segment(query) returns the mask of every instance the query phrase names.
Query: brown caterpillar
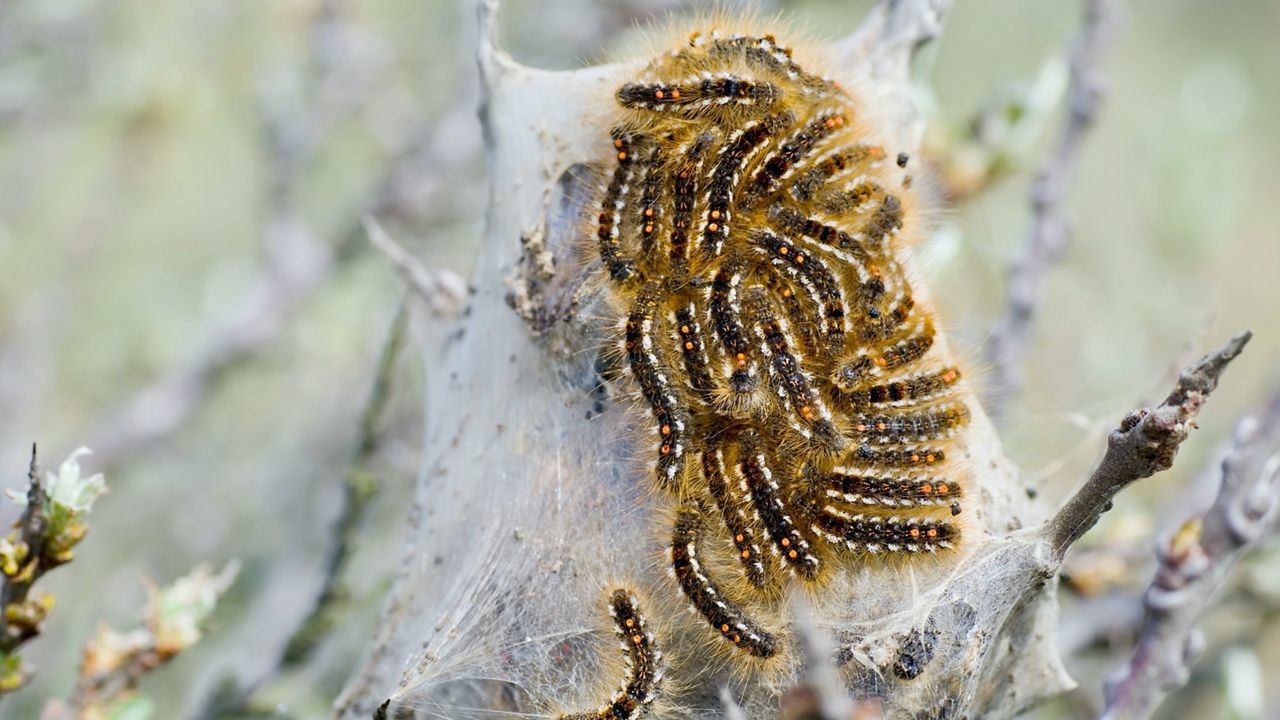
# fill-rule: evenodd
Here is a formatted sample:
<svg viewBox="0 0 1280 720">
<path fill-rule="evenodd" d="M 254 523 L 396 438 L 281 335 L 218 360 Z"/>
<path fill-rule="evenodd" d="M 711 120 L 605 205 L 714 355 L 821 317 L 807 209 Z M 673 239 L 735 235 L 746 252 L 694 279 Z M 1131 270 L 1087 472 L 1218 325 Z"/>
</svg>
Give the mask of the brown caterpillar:
<svg viewBox="0 0 1280 720">
<path fill-rule="evenodd" d="M 558 720 L 631 720 L 642 716 L 657 697 L 662 683 L 662 655 L 644 617 L 639 610 L 637 599 L 626 589 L 616 589 L 610 597 L 609 612 L 614 621 L 615 629 L 624 658 L 624 674 L 619 688 L 602 707 L 593 712 L 559 715 Z"/>
<path fill-rule="evenodd" d="M 761 658 L 780 652 L 780 635 L 752 619 L 753 608 L 777 608 L 779 583 L 797 582 L 818 588 L 833 570 L 880 555 L 909 559 L 955 548 L 962 540 L 956 520 L 969 480 L 953 449 L 971 421 L 971 397 L 952 358 L 942 350 L 933 310 L 916 296 L 902 260 L 907 238 L 920 235 L 918 203 L 903 172 L 907 158 L 878 144 L 868 109 L 850 92 L 801 63 L 769 34 L 693 34 L 683 46 L 659 56 L 615 90 L 612 159 L 602 165 L 592 252 L 609 309 L 619 321 L 629 388 L 648 408 L 652 424 L 641 447 L 653 447 L 652 485 L 677 506 L 670 536 L 671 570 L 680 594 L 731 651 Z M 737 556 L 737 563 L 705 562 L 713 554 Z M 764 563 L 765 546 L 777 560 Z"/>
<path fill-rule="evenodd" d="M 773 635 L 758 625 L 724 594 L 708 576 L 698 557 L 698 545 L 703 529 L 702 511 L 687 506 L 678 509 L 673 527 L 671 545 L 672 574 L 694 609 L 706 620 L 708 624 L 736 647 L 757 657 L 766 658 L 773 656 L 777 650 L 777 642 Z"/>
</svg>

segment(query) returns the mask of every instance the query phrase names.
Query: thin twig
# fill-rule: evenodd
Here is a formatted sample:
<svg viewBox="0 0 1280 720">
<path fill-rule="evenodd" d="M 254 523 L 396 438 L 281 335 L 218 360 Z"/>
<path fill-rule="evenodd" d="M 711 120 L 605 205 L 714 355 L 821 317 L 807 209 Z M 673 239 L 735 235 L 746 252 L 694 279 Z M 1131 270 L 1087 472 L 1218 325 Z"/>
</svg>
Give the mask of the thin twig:
<svg viewBox="0 0 1280 720">
<path fill-rule="evenodd" d="M 395 267 L 407 284 L 426 304 L 431 313 L 438 317 L 454 317 L 466 296 L 466 283 L 459 275 L 448 270 L 430 271 L 415 257 L 393 239 L 373 217 L 367 217 L 363 222 L 370 241 Z"/>
<path fill-rule="evenodd" d="M 256 280 L 244 299 L 233 307 L 198 344 L 198 350 L 185 362 L 174 367 L 127 398 L 104 416 L 98 427 L 87 433 L 103 467 L 113 467 L 160 442 L 181 428 L 200 407 L 213 388 L 232 369 L 270 346 L 309 299 L 324 285 L 333 268 L 328 260 L 295 264 L 306 269 L 278 273 L 268 271 Z M 299 246 L 299 255 L 309 252 Z M 281 265 L 291 261 L 282 258 Z"/>
<path fill-rule="evenodd" d="M 1004 415 L 1007 402 L 1019 392 L 1025 382 L 1024 360 L 1033 319 L 1039 304 L 1044 280 L 1050 268 L 1064 257 L 1070 238 L 1070 229 L 1064 210 L 1065 196 L 1073 176 L 1083 142 L 1096 117 L 1103 95 L 1103 82 L 1099 69 L 1101 59 L 1110 41 L 1116 20 L 1114 0 L 1084 0 L 1084 21 L 1071 47 L 1067 114 L 1064 126 L 1053 150 L 1045 162 L 1031 190 L 1030 198 L 1033 214 L 1031 230 L 1022 249 L 1009 268 L 1006 310 L 992 334 L 988 349 L 995 391 L 985 404 L 988 413 L 998 419 Z"/>
<path fill-rule="evenodd" d="M 29 681 L 33 673 L 16 654 L 21 645 L 40 634 L 45 619 L 54 606 L 54 596 L 46 591 L 32 597 L 32 586 L 48 572 L 74 560 L 74 549 L 89 531 L 85 519 L 95 500 L 107 489 L 100 473 L 83 479 L 77 459 L 91 452 L 86 448 L 77 449 L 61 466 L 56 476 L 50 475 L 47 483 L 41 478 L 36 448 L 33 444 L 25 496 L 12 493 L 9 498 L 25 506 L 13 530 L 0 540 L 0 661 L 0 695 L 20 689 Z"/>
<path fill-rule="evenodd" d="M 186 576 L 163 588 L 144 578 L 148 598 L 141 627 L 128 632 L 119 632 L 103 623 L 83 650 L 79 676 L 69 699 L 50 701 L 41 716 L 42 720 L 86 720 L 117 716 L 113 711 L 120 703 L 136 696 L 143 679 L 187 650 L 201 639 L 203 630 L 220 599 L 235 580 L 241 566 L 234 559 L 216 574 L 208 565 L 200 565 Z"/>
<path fill-rule="evenodd" d="M 1133 656 L 1108 683 L 1103 720 L 1130 720 L 1150 717 L 1168 692 L 1186 685 L 1191 665 L 1203 649 L 1204 639 L 1195 627 L 1238 560 L 1265 535 L 1280 504 L 1280 393 L 1276 394 L 1260 419 L 1246 418 L 1237 425 L 1233 448 L 1223 461 L 1220 487 L 1213 505 L 1201 515 L 1188 520 L 1159 550 L 1156 574 L 1143 599 L 1145 616 Z"/>
<path fill-rule="evenodd" d="M 1060 560 L 1071 546 L 1108 510 L 1115 495 L 1134 482 L 1171 467 L 1179 447 L 1194 426 L 1194 419 L 1203 403 L 1216 387 L 1228 364 L 1240 353 L 1251 337 L 1251 332 L 1245 331 L 1183 372 L 1170 395 L 1154 410 L 1141 409 L 1130 413 L 1110 435 L 1105 455 L 1089 479 L 1062 507 L 1046 527 L 1045 534 L 1056 557 Z"/>
<path fill-rule="evenodd" d="M 387 165 L 369 193 L 348 214 L 331 238 L 320 237 L 297 208 L 294 197 L 310 156 L 322 149 L 325 132 L 347 113 L 359 109 L 360 103 L 352 98 L 332 99 L 319 91 L 334 84 L 331 74 L 344 67 L 339 44 L 332 41 L 336 10 L 328 4 L 315 20 L 309 84 L 317 98 L 305 108 L 287 111 L 264 105 L 264 138 L 269 151 L 270 205 L 264 231 L 267 266 L 234 304 L 215 320 L 188 360 L 173 367 L 110 410 L 87 436 L 101 466 L 108 469 L 155 445 L 184 427 L 227 373 L 271 347 L 309 302 L 331 285 L 329 281 L 339 270 L 361 256 L 366 247 L 364 217 L 406 217 L 420 200 L 407 189 L 423 175 L 421 168 L 439 169 L 439 128 L 451 126 L 447 119 L 422 128 L 409 138 L 401 152 Z"/>
<path fill-rule="evenodd" d="M 25 82 L 12 86 L 0 101 L 0 126 L 9 132 L 20 127 L 45 129 L 83 111 L 82 103 L 94 79 L 93 61 L 100 58 L 105 36 L 99 31 L 112 11 L 112 2 L 85 2 L 73 12 L 62 13 L 32 12 L 41 3 L 28 1 L 21 9 L 17 0 L 1 0 L 0 5 L 0 67 L 11 68 L 21 67 Z"/>
<path fill-rule="evenodd" d="M 795 643 L 803 662 L 803 672 L 795 685 L 786 691 L 781 700 L 780 720 L 843 720 L 853 717 L 855 704 L 848 695 L 833 660 L 834 655 L 828 638 L 818 631 L 814 621 L 812 608 L 799 597 L 793 603 L 793 623 Z"/>
<path fill-rule="evenodd" d="M 381 421 L 390 400 L 394 373 L 407 336 L 408 319 L 407 304 L 402 301 L 395 315 L 382 348 L 372 388 L 361 417 L 359 437 L 345 479 L 342 505 L 331 535 L 335 539 L 325 564 L 324 582 L 312 609 L 288 641 L 276 673 L 287 671 L 305 662 L 334 624 L 337 607 L 347 594 L 341 586 L 342 571 L 347 567 L 355 547 L 356 534 L 380 485 L 378 478 L 370 471 L 369 465 L 380 448 L 382 439 Z"/>
<path fill-rule="evenodd" d="M 895 66 L 894 71 L 908 72 L 915 52 L 941 35 L 946 16 L 953 4 L 953 0 L 879 0 L 856 30 L 836 43 L 835 50 L 843 62 L 853 66 L 870 64 L 882 66 L 870 68 L 872 75 L 883 74 L 888 66 Z"/>
<path fill-rule="evenodd" d="M 283 651 L 274 664 L 255 680 L 247 684 L 231 697 L 213 697 L 198 717 L 211 718 L 240 714 L 250 707 L 256 694 L 276 679 L 304 665 L 337 622 L 349 593 L 343 585 L 343 577 L 356 547 L 356 536 L 379 489 L 380 482 L 369 466 L 380 448 L 382 439 L 381 421 L 390 400 L 394 372 L 408 335 L 408 304 L 402 300 L 393 319 L 382 347 L 372 387 L 360 419 L 358 436 L 345 477 L 342 503 L 331 534 L 333 544 L 327 554 L 322 585 L 310 610 L 290 636 Z"/>
</svg>

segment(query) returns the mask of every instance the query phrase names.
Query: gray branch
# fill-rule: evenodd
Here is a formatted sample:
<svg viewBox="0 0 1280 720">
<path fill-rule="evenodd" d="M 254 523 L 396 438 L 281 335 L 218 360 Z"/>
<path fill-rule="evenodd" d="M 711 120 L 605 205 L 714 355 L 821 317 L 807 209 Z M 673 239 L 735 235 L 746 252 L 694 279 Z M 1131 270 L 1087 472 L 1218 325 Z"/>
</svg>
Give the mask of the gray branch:
<svg viewBox="0 0 1280 720">
<path fill-rule="evenodd" d="M 1031 229 L 1022 248 L 1008 270 L 1006 309 L 991 336 L 987 352 L 995 391 L 985 404 L 988 413 L 998 420 L 1004 415 L 1007 402 L 1020 391 L 1025 382 L 1024 360 L 1034 317 L 1039 305 L 1046 274 L 1066 253 L 1070 239 L 1070 228 L 1064 209 L 1065 200 L 1085 138 L 1096 117 L 1103 95 L 1100 62 L 1114 32 L 1115 14 L 1114 0 L 1084 0 L 1084 21 L 1070 50 L 1070 74 L 1065 123 L 1057 142 L 1034 183 L 1030 195 L 1033 214 Z"/>
<path fill-rule="evenodd" d="M 466 283 L 460 276 L 449 270 L 429 270 L 424 264 L 390 236 L 374 218 L 370 217 L 365 219 L 365 228 L 371 242 L 392 264 L 410 288 L 436 317 L 449 318 L 456 316 L 466 296 Z"/>
<path fill-rule="evenodd" d="M 453 115 L 412 133 L 398 157 L 389 163 L 367 197 L 349 212 L 331 237 L 323 237 L 302 214 L 294 199 L 308 161 L 319 151 L 332 128 L 363 104 L 355 89 L 336 90 L 354 63 L 334 36 L 343 17 L 333 3 L 326 3 L 314 22 L 308 70 L 308 96 L 285 103 L 273 94 L 263 98 L 261 111 L 270 180 L 269 205 L 264 223 L 265 267 L 240 296 L 209 323 L 209 328 L 187 360 L 176 365 L 120 402 L 86 435 L 102 467 L 109 468 L 160 442 L 181 429 L 200 408 L 221 379 L 237 367 L 270 348 L 309 302 L 327 288 L 334 274 L 365 251 L 365 218 L 409 215 L 413 204 L 421 203 L 411 189 L 427 167 L 438 169 L 448 164 L 436 157 L 441 148 L 440 130 L 456 124 Z M 442 291 L 432 309 L 439 314 L 448 312 L 447 294 Z M 447 283 L 446 290 L 455 291 L 458 283 Z"/>
<path fill-rule="evenodd" d="M 1134 482 L 1171 467 L 1180 445 L 1188 436 L 1202 404 L 1217 386 L 1220 377 L 1230 362 L 1240 353 L 1251 337 L 1251 332 L 1245 331 L 1183 372 L 1170 395 L 1154 410 L 1142 409 L 1130 413 L 1110 435 L 1106 452 L 1100 464 L 1083 486 L 1067 501 L 1048 525 L 1047 534 L 1054 554 L 1060 560 L 1074 543 L 1097 522 L 1103 512 L 1110 509 L 1113 497 Z"/>
<path fill-rule="evenodd" d="M 297 625 L 271 667 L 255 679 L 238 688 L 232 687 L 211 697 L 194 717 L 202 720 L 240 716 L 254 711 L 257 699 L 266 690 L 305 666 L 341 620 L 351 598 L 345 577 L 358 544 L 358 535 L 365 522 L 373 501 L 384 483 L 372 466 L 382 447 L 384 415 L 392 397 L 394 375 L 407 339 L 409 317 L 407 297 L 400 303 L 382 346 L 371 389 L 360 418 L 357 439 L 344 476 L 342 501 L 330 535 L 331 545 L 325 555 L 323 581 L 307 614 Z"/>
<path fill-rule="evenodd" d="M 1268 532 L 1280 503 L 1280 393 L 1276 394 L 1259 418 L 1247 417 L 1237 425 L 1233 447 L 1223 462 L 1220 488 L 1212 506 L 1204 513 L 1187 521 L 1158 551 L 1158 568 L 1143 600 L 1145 616 L 1134 653 L 1108 684 L 1103 720 L 1130 720 L 1150 717 L 1167 694 L 1186 684 L 1190 668 L 1205 643 L 1196 626 L 1237 561 Z"/>
<path fill-rule="evenodd" d="M 854 701 L 849 695 L 843 679 L 832 659 L 836 654 L 829 640 L 817 627 L 813 609 L 798 596 L 793 602 L 795 644 L 803 664 L 803 669 L 796 684 L 787 690 L 781 700 L 780 710 L 781 720 L 883 720 L 884 716 L 878 703 L 873 700 Z"/>
</svg>

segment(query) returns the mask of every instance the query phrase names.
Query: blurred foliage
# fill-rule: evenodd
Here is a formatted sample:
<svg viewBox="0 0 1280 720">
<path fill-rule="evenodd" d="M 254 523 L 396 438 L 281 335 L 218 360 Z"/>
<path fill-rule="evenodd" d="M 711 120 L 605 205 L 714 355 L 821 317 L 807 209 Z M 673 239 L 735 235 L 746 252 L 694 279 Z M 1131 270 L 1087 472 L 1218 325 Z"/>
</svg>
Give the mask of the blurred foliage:
<svg viewBox="0 0 1280 720">
<path fill-rule="evenodd" d="M 234 581 L 239 565 L 233 561 L 216 574 L 205 564 L 162 589 L 149 580 L 144 580 L 147 596 L 142 626 L 127 632 L 120 632 L 104 624 L 84 647 L 78 680 L 70 699 L 49 701 L 40 720 L 149 720 L 154 717 L 155 705 L 148 695 L 137 691 L 142 678 L 170 662 L 178 655 L 188 650 L 202 638 L 202 631 L 220 598 Z"/>
<path fill-rule="evenodd" d="M 380 345 L 401 293 L 396 275 L 349 230 L 382 191 L 389 164 L 414 154 L 379 222 L 430 264 L 467 272 L 477 246 L 485 191 L 475 101 L 473 7 L 463 0 L 187 0 L 0 0 L 0 475 L 20 478 L 28 444 L 37 437 L 57 454 L 98 432 L 120 402 L 203 353 L 202 342 L 262 281 L 274 278 L 282 208 L 331 258 L 319 283 L 308 287 L 277 334 L 215 378 L 178 430 L 117 461 L 113 501 L 94 514 L 96 542 L 78 550 L 79 573 L 47 582 L 63 602 L 44 639 L 28 649 L 41 672 L 29 688 L 0 704 L 0 717 L 34 718 L 45 697 L 65 696 L 75 682 L 76 652 L 101 617 L 120 621 L 133 613 L 132 584 L 139 573 L 174 576 L 201 561 L 237 557 L 245 563 L 204 640 L 148 690 L 157 717 L 183 717 L 229 677 L 250 681 L 270 668 L 315 598 Z M 1133 524 L 1166 533 L 1212 496 L 1214 443 L 1280 379 L 1278 216 L 1280 91 L 1280 3 L 1269 1 L 1134 0 L 1106 69 L 1110 92 L 1070 195 L 1075 246 L 1051 278 L 1030 364 L 1028 389 L 1005 430 L 1010 452 L 1055 500 L 1084 474 L 1117 415 L 1166 385 L 1180 354 L 1250 326 L 1258 335 L 1214 400 L 1174 471 L 1128 492 L 1091 539 L 1130 558 L 1148 555 L 1150 536 L 1122 531 Z M 364 470 L 384 478 L 345 573 L 350 610 L 301 674 L 264 689 L 261 701 L 293 717 L 322 717 L 367 639 L 397 556 L 422 433 L 420 368 L 438 349 L 439 329 L 418 322 L 419 357 L 398 364 L 382 448 Z M 1041 68 L 1059 66 L 1078 15 L 1076 4 L 1043 0 L 966 0 L 957 4 L 931 66 L 936 134 L 964 138 L 981 114 L 1038 85 Z M 995 186 L 959 207 L 938 210 L 938 235 L 921 249 L 959 347 L 978 364 L 987 332 L 1001 308 L 1004 267 L 1028 229 L 1028 165 L 1019 149 Z M 1253 702 L 1249 662 L 1280 668 L 1277 592 L 1261 587 L 1280 572 L 1280 552 L 1251 559 L 1232 601 L 1208 622 L 1209 654 L 1172 716 L 1246 715 Z M 636 22 L 685 5 L 671 0 L 507 0 L 503 26 L 516 58 L 537 66 L 566 68 L 602 58 Z M 796 0 L 776 5 L 822 37 L 854 28 L 869 1 Z M 1043 711 L 1042 717 L 1076 716 L 1125 643 L 1106 637 L 1074 668 L 1087 691 Z M 1013 137 L 1036 155 L 1048 137 Z M 1272 687 L 1263 705 L 1280 705 L 1280 687 Z M 1135 560 L 1139 588 L 1151 566 Z"/>
</svg>

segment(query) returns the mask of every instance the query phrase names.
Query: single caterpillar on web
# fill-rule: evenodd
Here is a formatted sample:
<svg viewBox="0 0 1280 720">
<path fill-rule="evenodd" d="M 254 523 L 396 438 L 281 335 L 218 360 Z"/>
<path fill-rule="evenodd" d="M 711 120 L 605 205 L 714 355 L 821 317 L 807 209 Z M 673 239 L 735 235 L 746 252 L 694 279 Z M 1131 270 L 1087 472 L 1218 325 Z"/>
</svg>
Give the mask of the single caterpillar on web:
<svg viewBox="0 0 1280 720">
<path fill-rule="evenodd" d="M 613 96 L 612 155 L 602 165 L 597 210 L 585 244 L 604 288 L 606 310 L 617 321 L 625 376 L 617 381 L 646 408 L 644 450 L 653 457 L 645 480 L 673 510 L 668 549 L 673 596 L 683 599 L 729 657 L 770 657 L 782 651 L 785 632 L 758 623 L 757 612 L 777 609 L 781 588 L 793 583 L 819 590 L 833 572 L 884 556 L 913 562 L 963 545 L 958 516 L 972 482 L 955 449 L 969 424 L 972 395 L 939 338 L 934 311 L 914 291 L 903 261 L 909 238 L 921 235 L 919 204 L 903 171 L 909 159 L 880 145 L 872 114 L 857 95 L 812 69 L 768 33 L 697 33 L 620 83 Z M 736 562 L 707 563 L 708 552 L 737 557 Z"/>
<path fill-rule="evenodd" d="M 603 706 L 592 712 L 559 715 L 558 720 L 631 720 L 642 716 L 658 695 L 663 680 L 662 653 L 639 608 L 638 600 L 627 589 L 617 589 L 610 596 L 609 611 L 624 659 L 624 673 L 619 687 Z"/>
</svg>

